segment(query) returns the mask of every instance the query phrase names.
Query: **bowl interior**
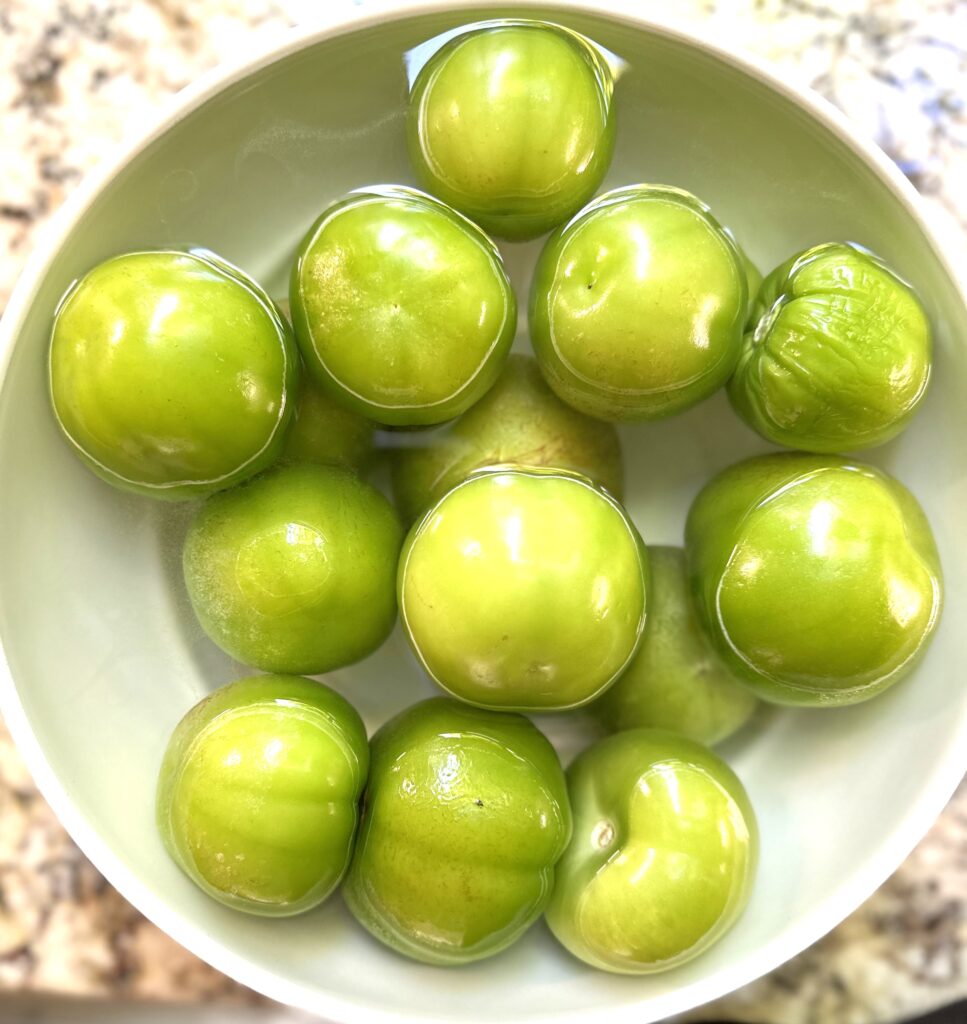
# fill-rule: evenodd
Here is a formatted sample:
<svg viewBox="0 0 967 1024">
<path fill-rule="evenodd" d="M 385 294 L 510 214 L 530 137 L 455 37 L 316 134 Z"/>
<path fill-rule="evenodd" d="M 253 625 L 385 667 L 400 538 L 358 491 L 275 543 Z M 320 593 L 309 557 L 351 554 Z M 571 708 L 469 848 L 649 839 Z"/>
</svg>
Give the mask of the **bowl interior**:
<svg viewBox="0 0 967 1024">
<path fill-rule="evenodd" d="M 917 219 L 880 170 L 804 104 L 730 61 L 682 39 L 610 16 L 551 7 L 549 15 L 590 35 L 627 62 L 617 87 L 618 145 L 605 188 L 644 180 L 682 185 L 707 201 L 764 271 L 798 248 L 831 239 L 852 238 L 877 250 L 920 289 L 937 327 L 937 370 L 926 408 L 904 436 L 869 457 L 913 488 L 934 524 L 947 575 L 947 608 L 936 641 L 914 677 L 868 705 L 833 712 L 770 711 L 723 751 L 747 786 L 759 816 L 763 843 L 760 875 L 750 907 L 736 929 L 708 954 L 677 972 L 646 979 L 617 978 L 592 971 L 558 949 L 540 924 L 508 953 L 469 968 L 447 971 L 410 963 L 381 948 L 353 923 L 339 899 L 295 920 L 263 920 L 234 913 L 208 900 L 169 862 L 153 825 L 153 789 L 165 741 L 178 719 L 201 695 L 243 673 L 201 634 L 186 603 L 180 572 L 180 542 L 190 510 L 118 494 L 77 463 L 56 432 L 45 392 L 45 361 L 51 313 L 69 282 L 105 256 L 138 247 L 191 243 L 212 247 L 284 296 L 289 261 L 300 235 L 324 206 L 349 188 L 377 182 L 413 182 L 404 146 L 405 52 L 446 28 L 492 12 L 469 9 L 382 18 L 335 37 L 310 40 L 219 90 L 156 138 L 104 187 L 63 239 L 15 330 L 16 342 L 0 398 L 0 632 L 11 672 L 4 703 L 53 802 L 112 881 L 188 946 L 258 988 L 338 1020 L 373 1019 L 385 1014 L 501 1021 L 607 1013 L 643 1024 L 708 999 L 768 969 L 831 927 L 895 867 L 946 800 L 966 761 L 967 692 L 957 673 L 967 661 L 967 599 L 963 511 L 967 504 L 967 357 L 965 311 Z M 766 446 L 738 421 L 722 395 L 668 422 L 623 429 L 631 511 L 647 542 L 679 543 L 688 502 L 711 473 Z M 385 647 L 363 663 L 326 678 L 359 708 L 371 730 L 408 703 L 432 693 L 397 630 Z M 539 243 L 502 247 L 521 298 Z M 541 720 L 567 757 L 583 739 L 579 717 Z"/>
</svg>

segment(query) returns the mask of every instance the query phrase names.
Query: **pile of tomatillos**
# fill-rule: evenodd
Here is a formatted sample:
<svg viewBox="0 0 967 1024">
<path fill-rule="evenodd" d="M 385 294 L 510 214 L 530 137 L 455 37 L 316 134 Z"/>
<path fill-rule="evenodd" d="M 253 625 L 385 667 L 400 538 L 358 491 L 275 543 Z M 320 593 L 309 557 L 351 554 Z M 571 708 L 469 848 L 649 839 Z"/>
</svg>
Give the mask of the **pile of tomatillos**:
<svg viewBox="0 0 967 1024">
<path fill-rule="evenodd" d="M 245 273 L 208 250 L 169 248 L 118 255 L 92 269 L 66 293 L 53 322 L 49 378 L 55 418 L 79 459 L 108 483 L 154 499 L 201 500 L 182 554 L 187 595 L 205 633 L 232 658 L 261 672 L 220 688 L 188 712 L 171 737 L 160 773 L 156 816 L 166 848 L 191 880 L 223 904 L 263 916 L 299 914 L 341 890 L 353 914 L 379 941 L 415 959 L 453 965 L 499 953 L 544 914 L 555 937 L 578 958 L 606 970 L 645 974 L 684 963 L 720 938 L 746 907 L 757 864 L 757 823 L 741 782 L 709 747 L 737 731 L 763 701 L 828 708 L 873 698 L 907 674 L 925 649 L 940 616 L 942 576 L 931 528 L 914 496 L 882 470 L 835 453 L 879 445 L 903 431 L 925 396 L 931 367 L 930 325 L 913 290 L 869 250 L 838 239 L 793 255 L 762 280 L 732 235 L 697 197 L 670 185 L 630 184 L 593 198 L 610 164 L 615 134 L 613 67 L 594 43 L 558 25 L 509 20 L 470 25 L 433 52 L 411 85 L 406 133 L 413 167 L 426 192 L 392 184 L 358 188 L 321 211 L 293 258 L 288 315 Z M 708 481 L 688 511 L 684 549 L 646 547 L 623 503 L 622 455 L 613 422 L 672 417 L 725 385 L 736 413 L 764 438 L 788 449 L 735 464 Z M 447 694 L 409 707 L 370 737 L 344 696 L 310 678 L 369 656 L 393 630 L 397 616 L 422 669 Z M 534 268 L 528 319 L 534 355 L 511 354 L 518 303 L 491 236 L 524 241 L 551 231 Z M 587 708 L 608 731 L 564 772 L 553 747 L 525 714 Z M 369 482 L 378 429 L 386 439 L 395 506 Z"/>
</svg>

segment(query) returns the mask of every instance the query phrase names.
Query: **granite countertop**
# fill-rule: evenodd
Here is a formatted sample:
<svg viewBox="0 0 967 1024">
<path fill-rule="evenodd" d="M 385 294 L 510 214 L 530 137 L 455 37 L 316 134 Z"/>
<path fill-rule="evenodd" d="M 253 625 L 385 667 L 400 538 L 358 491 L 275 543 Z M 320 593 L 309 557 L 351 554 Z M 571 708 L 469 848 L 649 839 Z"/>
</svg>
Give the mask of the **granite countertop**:
<svg viewBox="0 0 967 1024">
<path fill-rule="evenodd" d="M 117 141 L 139 131 L 164 98 L 246 45 L 312 17 L 313 0 L 0 0 L 0 284 L 1 309 L 39 229 L 87 170 Z M 782 66 L 785 74 L 817 87 L 873 135 L 925 195 L 928 211 L 960 268 L 967 268 L 967 0 L 678 0 L 675 17 L 700 22 L 721 42 L 734 42 Z M 35 789 L 6 732 L 0 727 L 0 990 L 147 999 L 257 1003 L 259 998 L 199 962 L 148 923 L 113 890 L 75 848 Z M 885 1024 L 967 996 L 967 784 L 911 857 L 872 899 L 825 939 L 770 976 L 690 1018 L 767 1024 Z M 641 0 L 639 7 L 667 17 L 670 5 L 662 0 Z M 350 0 L 326 0 L 327 9 L 353 6 Z"/>
</svg>

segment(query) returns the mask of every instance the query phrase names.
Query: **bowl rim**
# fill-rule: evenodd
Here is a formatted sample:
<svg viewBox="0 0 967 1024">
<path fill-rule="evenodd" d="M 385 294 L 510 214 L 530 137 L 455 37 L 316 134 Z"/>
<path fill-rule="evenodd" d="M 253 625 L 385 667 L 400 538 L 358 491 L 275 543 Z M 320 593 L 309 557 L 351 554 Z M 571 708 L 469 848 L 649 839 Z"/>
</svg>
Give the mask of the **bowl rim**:
<svg viewBox="0 0 967 1024">
<path fill-rule="evenodd" d="M 120 171 L 167 130 L 222 91 L 275 62 L 321 42 L 392 20 L 488 7 L 484 0 L 375 0 L 369 7 L 326 12 L 242 50 L 234 59 L 220 63 L 160 105 L 147 129 L 133 139 L 123 140 L 85 179 L 41 230 L 0 321 L 0 387 L 4 382 L 16 339 L 52 262 L 81 218 Z M 39 790 L 79 848 L 112 885 L 149 920 L 199 958 L 236 981 L 279 1002 L 341 1023 L 384 1024 L 413 1018 L 408 1012 L 378 1009 L 329 993 L 321 994 L 255 964 L 207 935 L 203 929 L 154 895 L 88 822 L 51 766 L 31 726 L 16 687 L 0 635 L 0 712 Z M 856 877 L 833 888 L 811 911 L 736 963 L 666 994 L 607 1011 L 614 1024 L 647 1024 L 702 1006 L 760 978 L 814 943 L 852 913 L 900 866 L 944 808 L 967 769 L 967 713 L 934 763 L 929 783 Z M 962 305 L 967 307 L 967 291 L 924 211 L 919 194 L 890 159 L 833 105 L 811 89 L 780 77 L 780 71 L 759 58 L 715 42 L 708 31 L 671 16 L 642 15 L 634 0 L 518 0 L 514 13 L 554 11 L 595 16 L 690 47 L 749 76 L 804 110 L 846 146 L 885 185 L 919 229 Z M 505 1019 L 535 1024 L 587 1021 L 594 1010 L 575 1009 L 564 1013 L 524 1015 Z M 421 1019 L 440 1022 L 449 1018 L 430 1012 Z"/>
</svg>

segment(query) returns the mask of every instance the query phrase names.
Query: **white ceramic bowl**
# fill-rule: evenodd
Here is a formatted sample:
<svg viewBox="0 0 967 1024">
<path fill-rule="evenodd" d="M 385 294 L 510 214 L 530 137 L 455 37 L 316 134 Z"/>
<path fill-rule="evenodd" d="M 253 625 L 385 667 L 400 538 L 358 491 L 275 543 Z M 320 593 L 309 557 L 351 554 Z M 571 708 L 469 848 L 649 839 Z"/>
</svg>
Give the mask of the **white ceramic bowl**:
<svg viewBox="0 0 967 1024">
<path fill-rule="evenodd" d="M 601 13 L 577 3 L 516 4 L 584 31 L 628 62 L 617 89 L 617 151 L 605 188 L 638 181 L 671 182 L 701 195 L 765 269 L 802 247 L 830 239 L 853 238 L 877 250 L 920 288 L 937 328 L 937 371 L 926 407 L 906 434 L 871 457 L 914 489 L 933 522 L 948 577 L 945 620 L 916 676 L 866 705 L 835 711 L 773 711 L 725 750 L 757 807 L 763 840 L 761 869 L 749 909 L 734 931 L 707 955 L 675 972 L 639 980 L 599 973 L 568 957 L 539 925 L 505 955 L 459 970 L 433 969 L 394 956 L 356 927 L 338 898 L 308 915 L 282 921 L 239 915 L 212 902 L 182 876 L 164 853 L 153 823 L 153 792 L 159 760 L 175 721 L 204 693 L 242 673 L 201 634 L 184 600 L 178 545 L 188 510 L 119 494 L 85 470 L 58 436 L 46 399 L 45 362 L 52 311 L 70 281 L 103 258 L 136 247 L 190 242 L 212 247 L 281 294 L 295 243 L 323 205 L 350 188 L 378 181 L 411 182 L 403 139 L 404 51 L 448 27 L 494 12 L 471 4 L 424 3 L 291 35 L 258 56 L 207 76 L 180 96 L 161 123 L 71 199 L 29 264 L 2 324 L 0 411 L 0 631 L 6 663 L 0 667 L 1 708 L 42 790 L 84 851 L 125 896 L 179 941 L 217 967 L 270 996 L 345 1022 L 400 1020 L 648 1022 L 690 1008 L 756 978 L 813 942 L 859 904 L 893 871 L 941 810 L 967 765 L 967 607 L 964 518 L 967 501 L 967 314 L 952 277 L 919 214 L 913 191 L 881 153 L 862 142 L 830 107 L 732 54 L 629 14 Z M 623 429 L 632 512 L 647 542 L 678 542 L 688 501 L 712 472 L 765 446 L 735 418 L 722 395 L 668 422 Z M 398 634 L 365 663 L 328 678 L 358 706 L 371 728 L 430 690 Z M 504 247 L 519 294 L 524 295 L 537 244 Z M 573 718 L 544 721 L 567 755 L 579 739 Z"/>
</svg>

